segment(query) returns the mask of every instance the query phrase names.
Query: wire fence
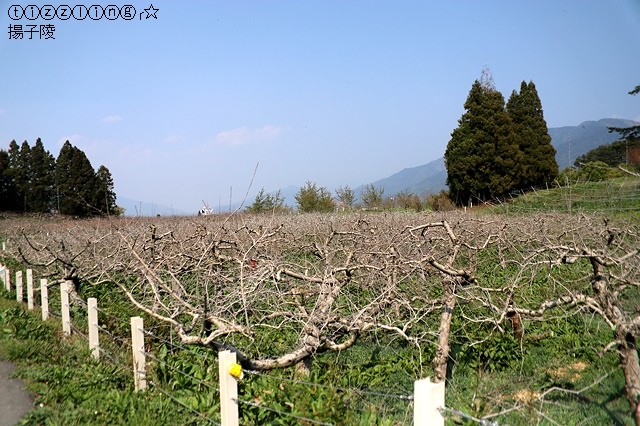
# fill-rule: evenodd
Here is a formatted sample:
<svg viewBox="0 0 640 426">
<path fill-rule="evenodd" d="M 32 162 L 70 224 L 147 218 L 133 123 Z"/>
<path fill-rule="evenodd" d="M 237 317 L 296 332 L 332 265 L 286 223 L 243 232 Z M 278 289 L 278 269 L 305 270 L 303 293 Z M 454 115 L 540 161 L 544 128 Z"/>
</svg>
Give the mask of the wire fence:
<svg viewBox="0 0 640 426">
<path fill-rule="evenodd" d="M 207 364 L 213 357 L 203 354 L 193 347 L 183 345 L 149 330 L 141 329 L 142 333 L 159 348 L 164 347 L 166 351 L 164 355 L 142 348 L 141 353 L 154 364 L 152 371 L 140 370 L 134 364 L 133 375 L 142 375 L 148 378 L 149 390 L 158 392 L 186 410 L 197 419 L 198 424 L 225 424 L 218 416 L 196 409 L 180 394 L 175 392 L 168 383 L 180 377 L 216 395 L 222 394 L 218 382 L 221 377 L 199 377 L 172 362 L 171 356 L 165 355 L 174 353 L 187 354 L 200 359 L 201 364 Z M 254 377 L 278 382 L 278 386 L 282 388 L 287 384 L 314 389 L 327 389 L 333 392 L 368 397 L 391 399 L 402 402 L 405 408 L 403 424 L 444 424 L 445 418 L 454 415 L 485 426 L 498 426 L 498 422 L 480 419 L 457 410 L 444 407 L 444 385 L 442 396 L 442 403 L 433 409 L 439 414 L 439 423 L 433 423 L 432 420 L 420 422 L 412 416 L 411 411 L 415 412 L 416 405 L 424 405 L 425 400 L 417 400 L 417 393 L 400 393 L 375 391 L 323 384 L 305 380 L 288 378 L 261 371 L 251 370 L 243 370 L 247 377 L 242 382 L 248 385 Z M 61 319 L 68 315 L 71 323 L 69 333 L 79 336 L 90 344 L 90 323 L 86 320 L 92 307 L 62 284 L 58 296 L 53 292 L 48 298 L 47 304 L 60 307 L 61 312 L 53 311 L 48 312 L 51 316 Z M 132 359 L 131 352 L 135 352 L 132 342 L 134 338 L 125 337 L 103 325 L 93 324 L 103 337 L 100 344 L 95 348 L 102 357 L 122 371 L 132 371 L 131 364 Z M 246 395 L 241 397 L 236 396 L 231 399 L 236 405 L 266 411 L 297 424 L 335 425 L 333 423 L 307 415 L 268 405 L 255 396 Z M 121 329 L 128 325 L 124 319 L 95 306 L 103 321 L 108 319 L 113 328 Z M 11 280 L 4 273 L 4 267 L 0 264 L 0 279 L 7 283 Z M 156 370 L 171 372 L 171 377 L 160 378 Z M 71 301 L 66 307 L 63 302 L 65 293 Z M 65 308 L 71 310 L 73 314 L 65 314 Z"/>
<path fill-rule="evenodd" d="M 608 180 L 582 180 L 566 181 L 562 183 L 556 182 L 513 192 L 506 197 L 490 201 L 483 204 L 508 214 L 551 212 L 556 212 L 573 214 L 601 212 L 626 214 L 640 212 L 640 179 L 631 176 Z"/>
</svg>

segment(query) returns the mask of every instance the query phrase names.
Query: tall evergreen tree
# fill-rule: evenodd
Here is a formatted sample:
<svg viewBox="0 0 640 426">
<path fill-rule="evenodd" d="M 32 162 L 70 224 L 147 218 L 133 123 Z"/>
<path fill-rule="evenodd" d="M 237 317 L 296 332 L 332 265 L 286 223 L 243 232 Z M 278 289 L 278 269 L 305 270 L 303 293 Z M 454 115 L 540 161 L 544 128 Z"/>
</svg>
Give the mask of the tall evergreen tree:
<svg viewBox="0 0 640 426">
<path fill-rule="evenodd" d="M 483 201 L 505 195 L 517 184 L 522 155 L 514 138 L 511 126 L 511 121 L 505 110 L 505 101 L 501 93 L 496 90 L 489 72 L 485 68 L 482 78 L 474 82 L 464 105 L 466 111 L 459 121 L 459 125 L 453 132 L 445 153 L 445 163 L 448 173 L 447 182 L 451 199 L 458 205 L 464 205 L 476 199 Z"/>
<path fill-rule="evenodd" d="M 114 189 L 114 183 L 112 177 L 108 168 L 103 165 L 101 165 L 96 173 L 96 184 L 97 186 L 95 194 L 94 205 L 103 215 L 110 216 L 117 215 L 116 196 Z"/>
<path fill-rule="evenodd" d="M 37 138 L 35 146 L 31 149 L 30 162 L 31 181 L 29 210 L 37 212 L 48 212 L 52 209 L 54 184 L 55 159 L 45 148 L 40 138 Z"/>
<path fill-rule="evenodd" d="M 98 186 L 95 172 L 84 152 L 66 141 L 59 154 L 56 164 L 57 203 L 60 214 L 74 215 L 84 217 L 101 213 L 95 206 L 95 193 Z"/>
<path fill-rule="evenodd" d="M 12 165 L 12 171 L 14 182 L 16 186 L 18 194 L 18 210 L 25 212 L 30 210 L 31 196 L 31 182 L 32 178 L 31 173 L 31 149 L 26 139 L 22 144 L 15 160 Z"/>
<path fill-rule="evenodd" d="M 542 105 L 535 86 L 531 80 L 528 84 L 523 80 L 519 93 L 514 90 L 506 105 L 506 110 L 512 121 L 514 136 L 523 155 L 519 179 L 517 184 L 519 188 L 527 188 L 533 186 L 538 186 L 554 180 L 558 174 L 558 166 L 555 158 L 556 150 L 551 144 L 551 138 L 548 133 L 547 125 L 543 114 Z"/>
<path fill-rule="evenodd" d="M 74 148 L 68 140 L 63 144 L 56 161 L 55 175 L 56 195 L 56 208 L 60 214 L 72 214 L 73 208 L 72 202 L 73 188 L 70 181 L 71 167 L 71 163 L 74 152 Z"/>
<path fill-rule="evenodd" d="M 10 211 L 15 203 L 16 196 L 16 192 L 12 177 L 10 173 L 9 164 L 9 152 L 0 149 L 0 211 Z"/>
<path fill-rule="evenodd" d="M 8 195 L 9 198 L 5 210 L 10 211 L 21 211 L 21 201 L 23 198 L 20 193 L 19 189 L 16 182 L 19 180 L 19 174 L 21 173 L 20 164 L 20 147 L 15 140 L 12 140 L 9 145 L 8 156 L 8 166 L 5 172 L 5 174 L 11 183 L 11 190 Z"/>
</svg>

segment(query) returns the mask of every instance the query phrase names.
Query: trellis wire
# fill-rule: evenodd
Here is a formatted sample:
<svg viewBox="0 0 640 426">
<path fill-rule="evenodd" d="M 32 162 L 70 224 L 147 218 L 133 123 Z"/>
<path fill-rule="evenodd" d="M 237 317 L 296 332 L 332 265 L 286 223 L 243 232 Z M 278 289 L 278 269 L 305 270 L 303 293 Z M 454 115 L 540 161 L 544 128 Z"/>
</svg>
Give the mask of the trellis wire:
<svg viewBox="0 0 640 426">
<path fill-rule="evenodd" d="M 196 352 L 195 353 L 192 349 L 191 351 L 192 345 L 188 346 L 184 346 L 173 342 L 162 337 L 158 336 L 154 334 L 150 331 L 148 330 L 144 330 L 144 334 L 154 338 L 155 339 L 163 343 L 166 343 L 172 346 L 192 353 L 197 356 L 202 356 Z"/>
<path fill-rule="evenodd" d="M 292 383 L 329 389 L 360 394 L 384 397 L 413 401 L 415 396 L 411 395 L 405 395 L 386 393 L 372 391 L 360 390 L 351 388 L 337 387 L 310 382 L 280 377 L 276 377 L 253 370 L 243 370 L 244 372 L 255 375 L 259 375 L 263 377 L 267 377 L 278 380 L 285 381 Z"/>
<path fill-rule="evenodd" d="M 411 401 L 414 400 L 414 395 L 407 395 L 361 390 L 327 385 L 298 380 L 276 377 L 253 370 L 245 370 L 248 374 L 259 375 L 291 383 L 336 390 L 338 391 L 355 393 L 361 395 L 367 395 Z M 234 402 L 273 412 L 282 416 L 286 416 L 310 423 L 326 426 L 333 426 L 333 424 L 291 413 L 239 398 L 234 398 Z M 160 392 L 175 402 L 186 408 L 200 418 L 215 424 L 220 424 L 205 414 L 192 408 L 154 383 L 150 381 L 151 385 Z M 179 373 L 215 391 L 221 392 L 220 390 L 204 380 L 198 379 L 177 368 L 173 367 L 149 353 L 143 350 L 143 354 Z M 475 421 L 484 426 L 499 426 L 496 422 L 474 418 L 460 411 L 442 407 L 441 412 L 455 413 L 469 420 Z M 118 367 L 124 370 L 129 368 L 119 362 L 101 347 L 96 348 Z M 146 330 L 141 330 L 146 334 L 158 340 L 186 350 L 186 347 L 171 342 Z M 97 325 L 98 329 L 106 333 L 115 341 L 119 341 L 129 345 L 126 339 L 121 338 L 110 332 L 105 328 Z M 88 308 L 88 304 L 83 299 L 74 297 L 72 301 L 83 307 Z M 81 335 L 86 339 L 88 337 L 83 333 L 71 322 L 71 326 L 74 332 Z M 101 309 L 96 308 L 102 313 L 119 321 L 125 322 Z M 203 356 L 195 352 L 189 351 L 197 356 Z M 49 312 L 54 316 L 59 316 L 54 312 Z M 72 293 L 67 291 L 68 295 Z"/>
<path fill-rule="evenodd" d="M 101 347 L 99 345 L 97 348 L 100 352 L 102 354 L 110 361 L 115 365 L 123 370 L 127 371 L 131 368 L 123 364 L 118 361 L 108 352 Z"/>
<path fill-rule="evenodd" d="M 332 386 L 286 378 L 276 377 L 253 370 L 242 370 L 246 373 L 297 384 L 354 393 L 362 395 L 368 395 L 393 398 L 405 400 L 413 400 L 413 395 L 402 395 L 361 390 Z M 159 359 L 152 354 L 144 352 L 146 356 L 189 378 L 216 391 L 221 391 L 218 387 L 213 386 L 205 380 L 198 379 L 187 373 Z M 302 420 L 322 425 L 332 425 L 332 424 L 315 420 L 285 412 L 263 405 L 239 399 L 237 401 L 250 405 L 268 410 L 283 415 L 287 415 Z M 202 355 L 191 350 L 187 347 L 174 343 L 147 330 L 143 330 L 144 334 L 154 338 L 161 342 L 186 350 L 198 357 L 202 357 Z"/>
<path fill-rule="evenodd" d="M 485 419 L 479 419 L 465 413 L 461 411 L 445 407 L 441 407 L 439 410 L 442 414 L 449 413 L 455 414 L 465 419 L 473 421 L 478 423 L 482 426 L 501 426 L 497 422 Z"/>
<path fill-rule="evenodd" d="M 243 369 L 243 372 L 250 374 L 292 383 L 328 389 L 365 395 L 378 396 L 388 398 L 393 398 L 412 401 L 414 398 L 413 394 L 406 395 L 363 390 L 351 388 L 339 387 L 304 381 L 269 375 L 256 370 L 249 370 Z M 190 348 L 172 342 L 166 339 L 156 335 L 149 331 L 143 330 L 144 334 L 152 337 L 163 343 L 167 343 L 175 347 L 188 351 L 197 356 L 202 357 L 202 355 L 189 349 Z"/>
<path fill-rule="evenodd" d="M 393 398 L 412 401 L 415 397 L 411 394 L 407 395 L 379 392 L 355 389 L 351 388 L 339 387 L 327 385 L 281 377 L 277 377 L 254 370 L 249 370 L 243 369 L 243 372 L 250 374 L 292 383 L 322 388 L 354 393 L 359 394 L 377 396 L 388 398 Z M 189 349 L 190 347 L 183 346 L 156 335 L 147 330 L 143 330 L 144 334 L 153 337 L 159 341 L 190 352 L 197 356 L 203 357 L 202 355 Z"/>
<path fill-rule="evenodd" d="M 121 337 L 114 334 L 105 328 L 99 325 L 97 325 L 98 329 L 101 331 L 103 331 L 108 335 L 114 340 L 116 341 L 130 346 L 130 342 L 128 342 L 126 338 Z"/>
<path fill-rule="evenodd" d="M 88 341 L 88 335 L 84 333 L 77 327 L 71 321 L 71 328 L 75 335 L 76 334 L 77 334 L 83 337 L 84 339 Z"/>
<path fill-rule="evenodd" d="M 279 414 L 295 418 L 299 420 L 307 421 L 307 422 L 321 425 L 326 426 L 335 426 L 334 424 L 320 421 L 304 417 L 304 416 L 297 415 L 279 410 L 256 403 L 244 400 L 239 398 L 234 400 L 235 402 L 244 404 L 256 407 Z"/>
<path fill-rule="evenodd" d="M 152 354 L 145 351 L 143 351 L 144 355 L 152 359 L 157 362 L 162 364 L 166 366 L 172 370 L 178 372 L 184 376 L 189 378 L 215 391 L 220 392 L 220 389 L 214 385 L 204 380 L 199 379 L 185 372 L 178 368 L 172 366 L 156 357 Z"/>
<path fill-rule="evenodd" d="M 198 411 L 190 407 L 180 400 L 164 390 L 160 387 L 156 385 L 153 381 L 149 381 L 149 383 L 153 388 L 153 389 L 157 390 L 174 401 L 190 411 L 194 414 L 203 419 L 207 420 L 216 425 L 220 425 L 220 423 L 212 419 L 205 414 Z"/>
<path fill-rule="evenodd" d="M 128 326 L 130 326 L 129 325 L 127 321 L 102 309 L 98 306 L 96 308 L 98 312 L 103 314 L 109 318 L 111 318 L 115 320 Z"/>
</svg>

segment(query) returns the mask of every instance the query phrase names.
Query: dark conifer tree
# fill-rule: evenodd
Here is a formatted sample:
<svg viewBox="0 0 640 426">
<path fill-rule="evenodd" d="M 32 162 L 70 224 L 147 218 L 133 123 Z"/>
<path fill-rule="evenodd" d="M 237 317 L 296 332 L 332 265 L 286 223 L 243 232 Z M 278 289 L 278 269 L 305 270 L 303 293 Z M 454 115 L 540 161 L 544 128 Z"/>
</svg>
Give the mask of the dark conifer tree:
<svg viewBox="0 0 640 426">
<path fill-rule="evenodd" d="M 542 185 L 546 182 L 551 182 L 558 176 L 558 166 L 555 158 L 556 150 L 551 144 L 551 140 L 543 113 L 541 102 L 533 82 L 527 83 L 523 81 L 519 93 L 514 90 L 506 105 L 506 110 L 512 121 L 514 136 L 521 152 L 523 153 L 520 174 L 516 187 L 523 188 Z"/>
<path fill-rule="evenodd" d="M 19 164 L 20 152 L 20 147 L 15 140 L 12 140 L 9 145 L 8 156 L 9 163 L 6 172 L 5 172 L 11 182 L 12 189 L 9 194 L 9 198 L 6 210 L 11 211 L 21 211 L 21 202 L 22 198 L 16 182 L 19 178 L 20 168 Z"/>
<path fill-rule="evenodd" d="M 112 177 L 108 168 L 103 165 L 101 165 L 96 173 L 96 182 L 97 188 L 96 188 L 94 204 L 97 209 L 104 215 L 109 216 L 117 215 L 118 212 L 116 204 L 116 195 L 114 191 L 114 183 Z"/>
<path fill-rule="evenodd" d="M 55 161 L 54 157 L 46 150 L 40 138 L 37 138 L 35 146 L 31 149 L 30 162 L 31 181 L 29 210 L 36 212 L 49 212 L 52 207 L 53 200 Z"/>
<path fill-rule="evenodd" d="M 70 142 L 66 141 L 59 154 L 56 164 L 56 171 L 57 203 L 60 214 L 74 215 L 82 217 L 99 214 L 99 210 L 95 208 L 95 193 L 97 188 L 95 172 L 84 152 L 70 144 Z"/>
<path fill-rule="evenodd" d="M 21 145 L 19 151 L 17 152 L 15 160 L 11 162 L 11 166 L 14 183 L 16 185 L 18 196 L 18 203 L 17 207 L 19 211 L 25 212 L 30 210 L 31 194 L 31 149 L 26 139 Z"/>
<path fill-rule="evenodd" d="M 9 211 L 13 209 L 17 195 L 9 167 L 9 156 L 8 151 L 0 150 L 0 211 Z"/>
<path fill-rule="evenodd" d="M 64 214 L 72 214 L 73 208 L 72 201 L 74 188 L 73 187 L 70 179 L 71 169 L 71 162 L 74 151 L 73 147 L 68 140 L 67 140 L 62 147 L 56 161 L 55 174 L 56 196 L 56 207 L 59 213 Z"/>
<path fill-rule="evenodd" d="M 483 201 L 504 195 L 514 187 L 518 178 L 521 155 L 512 133 L 511 122 L 505 110 L 504 96 L 496 89 L 488 70 L 484 70 L 482 78 L 474 82 L 464 105 L 465 112 L 459 121 L 459 125 L 453 132 L 445 153 L 445 163 L 448 173 L 447 182 L 451 199 L 458 205 L 466 205 L 476 199 Z"/>
</svg>

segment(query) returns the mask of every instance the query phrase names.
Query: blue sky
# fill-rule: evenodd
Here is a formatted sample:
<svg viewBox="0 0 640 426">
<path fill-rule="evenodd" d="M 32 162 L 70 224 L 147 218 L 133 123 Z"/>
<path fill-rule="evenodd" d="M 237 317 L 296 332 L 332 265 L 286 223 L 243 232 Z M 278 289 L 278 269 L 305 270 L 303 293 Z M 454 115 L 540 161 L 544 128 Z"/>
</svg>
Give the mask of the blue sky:
<svg viewBox="0 0 640 426">
<path fill-rule="evenodd" d="M 96 170 L 102 163 L 112 171 L 117 196 L 168 205 L 186 212 L 197 212 L 203 199 L 213 206 L 228 204 L 230 187 L 235 201 L 241 201 L 259 162 L 249 201 L 262 186 L 268 191 L 312 181 L 329 188 L 349 184 L 352 188 L 441 157 L 463 111 L 463 105 L 473 82 L 488 65 L 496 85 L 506 98 L 524 80 L 536 83 L 549 127 L 576 125 L 584 121 L 611 117 L 640 120 L 640 97 L 627 95 L 640 81 L 640 4 L 639 0 L 431 1 L 324 0 L 320 1 L 152 1 L 158 19 L 145 19 L 144 11 L 152 3 L 128 1 L 143 15 L 141 21 L 9 20 L 9 5 L 52 4 L 1 0 L 0 20 L 5 30 L 0 43 L 0 147 L 7 150 L 10 140 L 34 142 L 39 137 L 55 157 L 66 139 L 85 151 Z M 9 40 L 9 24 L 55 24 L 55 40 Z"/>
</svg>

